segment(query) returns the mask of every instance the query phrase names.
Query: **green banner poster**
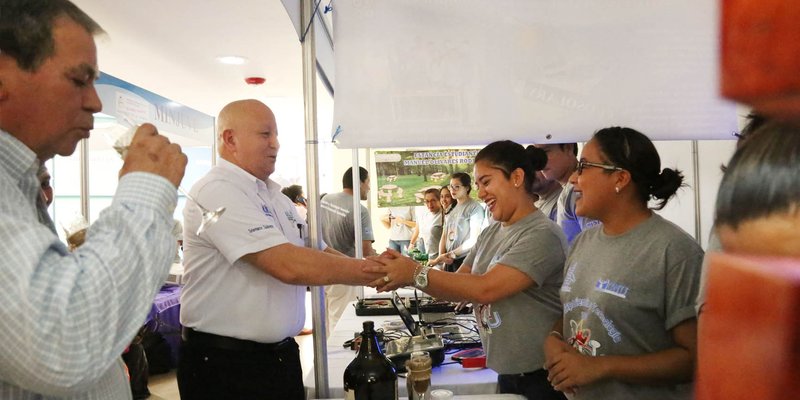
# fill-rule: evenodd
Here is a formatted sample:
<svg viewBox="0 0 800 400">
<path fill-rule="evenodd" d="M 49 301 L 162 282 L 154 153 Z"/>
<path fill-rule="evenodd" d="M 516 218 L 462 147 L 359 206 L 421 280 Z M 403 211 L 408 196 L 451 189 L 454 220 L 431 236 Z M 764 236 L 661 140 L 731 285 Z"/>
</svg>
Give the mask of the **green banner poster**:
<svg viewBox="0 0 800 400">
<path fill-rule="evenodd" d="M 478 153 L 479 149 L 447 149 L 443 150 L 387 151 L 375 151 L 375 160 L 376 164 L 378 207 L 423 206 L 423 193 L 430 188 L 439 188 L 450 183 L 450 176 L 457 172 L 464 172 L 472 176 L 474 156 Z M 476 198 L 476 191 L 472 190 L 471 196 Z"/>
</svg>

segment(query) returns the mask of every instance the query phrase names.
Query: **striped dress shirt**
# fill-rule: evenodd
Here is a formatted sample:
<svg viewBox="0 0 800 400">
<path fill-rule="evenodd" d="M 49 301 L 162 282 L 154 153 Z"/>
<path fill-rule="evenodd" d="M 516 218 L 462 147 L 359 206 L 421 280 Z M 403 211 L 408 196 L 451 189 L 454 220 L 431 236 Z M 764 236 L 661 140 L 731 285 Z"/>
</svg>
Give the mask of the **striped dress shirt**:
<svg viewBox="0 0 800 400">
<path fill-rule="evenodd" d="M 40 185 L 36 175 L 40 163 L 33 152 L 13 136 L 0 130 L 0 270 L 0 399 L 131 399 L 131 394 L 120 356 L 144 322 L 155 294 L 166 278 L 176 245 L 171 233 L 172 213 L 177 201 L 175 188 L 167 179 L 148 173 L 129 173 L 121 178 L 112 205 L 103 211 L 88 232 L 86 241 L 76 252 L 70 252 L 57 236 L 54 225 L 39 197 Z"/>
</svg>

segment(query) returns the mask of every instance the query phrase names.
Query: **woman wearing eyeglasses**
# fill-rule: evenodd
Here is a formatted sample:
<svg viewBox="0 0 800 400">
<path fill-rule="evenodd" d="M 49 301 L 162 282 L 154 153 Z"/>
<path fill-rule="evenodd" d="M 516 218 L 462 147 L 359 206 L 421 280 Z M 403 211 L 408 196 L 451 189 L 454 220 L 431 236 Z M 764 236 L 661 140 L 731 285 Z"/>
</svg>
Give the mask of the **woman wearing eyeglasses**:
<svg viewBox="0 0 800 400">
<path fill-rule="evenodd" d="M 439 256 L 428 263 L 432 265 L 444 264 L 445 271 L 454 272 L 459 268 L 470 249 L 475 245 L 484 217 L 483 209 L 478 202 L 472 199 L 469 195 L 471 191 L 471 180 L 468 174 L 460 172 L 452 175 L 449 188 L 451 193 L 457 204 L 447 216 L 444 223 L 443 233 L 439 244 Z"/>
<path fill-rule="evenodd" d="M 375 260 L 386 265 L 369 268 L 374 272 L 385 273 L 385 277 L 372 283 L 382 291 L 411 284 L 438 298 L 460 301 L 467 300 L 473 303 L 480 330 L 483 346 L 487 354 L 487 366 L 498 373 L 498 385 L 500 393 L 517 393 L 531 399 L 564 400 L 563 395 L 555 391 L 546 379 L 547 373 L 542 368 L 544 361 L 542 344 L 552 325 L 561 316 L 558 297 L 567 242 L 562 230 L 534 206 L 532 187 L 535 181 L 535 172 L 546 165 L 546 156 L 542 155 L 537 161 L 519 144 L 509 141 L 500 141 L 488 145 L 478 153 L 475 159 L 474 174 L 479 196 L 486 204 L 497 223 L 490 225 L 482 232 L 457 273 L 434 270 L 417 264 L 396 252 L 386 253 Z"/>
<path fill-rule="evenodd" d="M 693 301 L 697 295 L 703 251 L 689 235 L 648 208 L 648 199 L 659 199 L 656 209 L 661 209 L 683 183 L 682 173 L 668 168 L 661 170 L 659 154 L 652 143 L 644 134 L 629 128 L 612 127 L 598 131 L 583 149 L 577 170 L 570 178 L 577 194 L 576 209 L 578 215 L 599 220 L 602 225 L 583 232 L 574 240 L 565 265 L 566 271 L 560 293 L 563 306 L 563 319 L 545 341 L 546 366 L 551 383 L 558 390 L 573 394 L 573 399 L 690 399 L 696 349 L 696 322 Z"/>
</svg>

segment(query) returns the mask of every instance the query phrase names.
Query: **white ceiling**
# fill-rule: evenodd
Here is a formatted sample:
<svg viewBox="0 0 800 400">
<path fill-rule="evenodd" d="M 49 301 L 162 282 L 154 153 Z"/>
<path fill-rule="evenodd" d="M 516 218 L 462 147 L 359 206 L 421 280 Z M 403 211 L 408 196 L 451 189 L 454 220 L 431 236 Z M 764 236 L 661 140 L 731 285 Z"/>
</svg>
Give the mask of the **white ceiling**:
<svg viewBox="0 0 800 400">
<path fill-rule="evenodd" d="M 244 98 L 257 98 L 269 103 L 282 100 L 302 107 L 301 45 L 281 0 L 232 0 L 228 1 L 160 0 L 115 1 L 101 0 L 73 0 L 76 4 L 96 20 L 108 34 L 97 38 L 100 70 L 202 112 L 215 116 L 221 107 L 231 101 Z M 249 62 L 241 66 L 222 65 L 214 59 L 223 55 L 236 55 L 248 58 Z M 247 85 L 243 79 L 249 76 L 263 76 L 267 82 L 260 86 Z"/>
</svg>

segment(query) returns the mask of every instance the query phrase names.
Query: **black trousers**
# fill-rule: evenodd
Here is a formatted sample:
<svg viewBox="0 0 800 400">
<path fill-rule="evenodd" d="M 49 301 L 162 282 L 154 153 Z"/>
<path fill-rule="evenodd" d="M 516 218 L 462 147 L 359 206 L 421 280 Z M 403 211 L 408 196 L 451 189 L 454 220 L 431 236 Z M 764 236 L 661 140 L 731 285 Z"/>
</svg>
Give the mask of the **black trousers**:
<svg viewBox="0 0 800 400">
<path fill-rule="evenodd" d="M 237 339 L 229 338 L 233 342 L 223 342 L 223 346 L 216 346 L 213 340 L 193 340 L 191 336 L 182 343 L 178 365 L 177 378 L 181 400 L 231 399 L 246 400 L 272 399 L 305 400 L 305 394 L 298 345 L 291 337 L 277 345 L 267 345 L 262 348 L 239 348 L 227 344 L 236 343 Z"/>
<path fill-rule="evenodd" d="M 543 369 L 523 374 L 502 374 L 498 375 L 498 392 L 504 394 L 517 394 L 525 396 L 528 400 L 566 400 L 564 394 L 555 390 L 547 379 L 547 371 Z"/>
</svg>

